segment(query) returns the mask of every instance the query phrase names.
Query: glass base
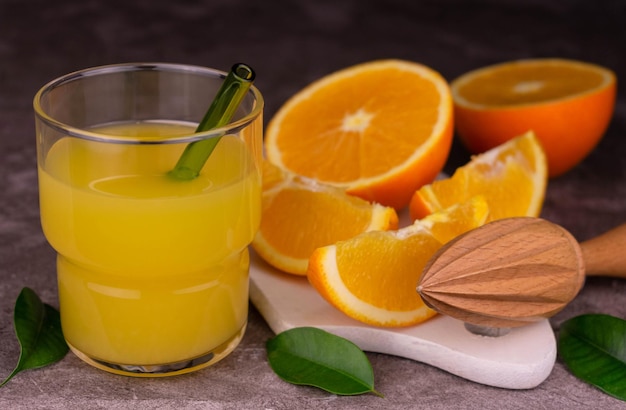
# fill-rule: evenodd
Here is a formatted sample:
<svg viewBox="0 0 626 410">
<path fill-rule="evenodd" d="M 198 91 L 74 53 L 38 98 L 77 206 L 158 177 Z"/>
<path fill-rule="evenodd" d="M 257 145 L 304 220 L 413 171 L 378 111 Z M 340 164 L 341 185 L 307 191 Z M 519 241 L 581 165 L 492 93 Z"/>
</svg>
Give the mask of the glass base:
<svg viewBox="0 0 626 410">
<path fill-rule="evenodd" d="M 172 363 L 153 365 L 125 364 L 113 363 L 91 357 L 76 348 L 69 343 L 70 350 L 79 358 L 85 362 L 99 369 L 112 373 L 120 375 L 136 377 L 162 377 L 178 375 L 188 373 L 199 370 L 212 365 L 216 363 L 225 357 L 237 347 L 244 336 L 247 323 L 232 338 L 203 355 L 193 358 Z"/>
</svg>

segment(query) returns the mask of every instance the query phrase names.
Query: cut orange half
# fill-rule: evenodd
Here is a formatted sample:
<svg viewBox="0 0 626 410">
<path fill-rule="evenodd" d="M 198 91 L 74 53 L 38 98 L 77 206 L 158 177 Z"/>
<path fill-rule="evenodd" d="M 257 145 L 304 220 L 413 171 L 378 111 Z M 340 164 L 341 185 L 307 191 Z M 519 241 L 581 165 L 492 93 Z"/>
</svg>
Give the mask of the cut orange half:
<svg viewBox="0 0 626 410">
<path fill-rule="evenodd" d="M 613 113 L 616 95 L 616 78 L 611 70 L 594 64 L 564 59 L 533 59 L 508 62 L 483 68 L 469 72 L 452 81 L 451 86 L 455 108 L 455 123 L 457 134 L 472 153 L 481 153 L 529 130 L 533 130 L 541 142 L 547 155 L 550 176 L 561 175 L 580 162 L 597 144 L 605 132 Z"/>
<path fill-rule="evenodd" d="M 387 327 L 408 326 L 420 323 L 435 315 L 434 311 L 425 305 L 416 290 L 423 269 L 430 258 L 443 244 L 461 234 L 484 224 L 488 217 L 488 207 L 483 197 L 477 197 L 465 203 L 457 205 L 416 222 L 412 225 L 395 231 L 366 232 L 348 240 L 317 249 L 311 256 L 307 275 L 309 281 L 325 300 L 350 317 L 368 324 Z"/>
<path fill-rule="evenodd" d="M 474 156 L 467 164 L 457 169 L 452 177 L 435 181 L 431 184 L 424 186 L 415 192 L 409 207 L 412 219 L 420 219 L 431 213 L 465 201 L 476 195 L 484 195 L 489 205 L 491 220 L 519 216 L 540 216 L 548 180 L 546 156 L 538 140 L 532 132 L 528 132 L 482 154 Z"/>
<path fill-rule="evenodd" d="M 267 161 L 263 163 L 263 176 L 262 213 L 260 228 L 251 244 L 262 259 L 282 271 L 298 275 L 305 275 L 310 255 L 317 248 L 350 238 L 363 232 L 374 230 L 397 229 L 398 219 L 396 211 L 392 208 L 370 203 L 364 200 L 347 194 L 341 189 L 323 184 L 279 169 Z"/>
<path fill-rule="evenodd" d="M 353 66 L 331 74 L 311 84 L 296 94 L 283 105 L 269 123 L 265 135 L 265 147 L 268 160 L 281 168 L 344 189 L 349 193 L 370 201 L 399 209 L 407 205 L 413 192 L 422 185 L 431 182 L 443 168 L 449 153 L 452 137 L 452 99 L 447 82 L 435 71 L 421 64 L 399 60 L 380 60 Z"/>
</svg>

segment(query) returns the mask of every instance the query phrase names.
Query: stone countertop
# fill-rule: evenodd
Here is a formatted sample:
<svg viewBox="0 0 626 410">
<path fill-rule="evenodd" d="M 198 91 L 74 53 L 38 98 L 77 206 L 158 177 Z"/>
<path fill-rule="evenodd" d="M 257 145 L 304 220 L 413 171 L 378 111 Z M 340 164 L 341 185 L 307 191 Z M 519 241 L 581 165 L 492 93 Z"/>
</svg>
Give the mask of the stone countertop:
<svg viewBox="0 0 626 410">
<path fill-rule="evenodd" d="M 321 76 L 350 65 L 379 58 L 403 58 L 431 66 L 449 80 L 471 69 L 507 60 L 534 57 L 562 57 L 594 62 L 614 69 L 619 79 L 626 78 L 626 4 L 622 0 L 585 2 L 564 0 L 405 0 L 266 1 L 262 2 L 242 1 L 83 0 L 79 1 L 3 0 L 0 6 L 0 379 L 9 374 L 16 363 L 19 351 L 12 324 L 13 304 L 22 287 L 31 286 L 45 302 L 58 306 L 53 252 L 46 242 L 39 224 L 32 96 L 45 82 L 71 71 L 97 65 L 133 61 L 159 61 L 196 64 L 227 70 L 234 61 L 246 61 L 258 71 L 257 84 L 266 97 L 266 121 L 290 95 Z M 439 409 L 596 408 L 609 409 L 626 408 L 626 404 L 604 394 L 572 376 L 559 359 L 546 382 L 531 390 L 508 390 L 477 384 L 421 363 L 387 355 L 368 353 L 375 372 L 377 390 L 385 394 L 382 399 L 373 395 L 339 397 L 316 389 L 284 383 L 272 372 L 266 360 L 265 341 L 274 334 L 251 305 L 248 332 L 234 353 L 211 368 L 188 375 L 161 379 L 139 379 L 113 375 L 91 368 L 71 354 L 53 366 L 21 373 L 0 390 L 0 408 L 15 409 L 175 408 L 180 409 L 329 409 L 418 408 Z M 564 176 L 550 180 L 542 216 L 567 228 L 581 241 L 626 221 L 626 87 L 620 82 L 614 118 L 603 140 L 585 161 Z M 562 321 L 582 313 L 605 313 L 626 319 L 626 280 L 591 277 L 574 301 L 550 321 L 556 333 Z M 450 171 L 468 161 L 468 153 L 456 142 L 445 170 Z"/>
</svg>

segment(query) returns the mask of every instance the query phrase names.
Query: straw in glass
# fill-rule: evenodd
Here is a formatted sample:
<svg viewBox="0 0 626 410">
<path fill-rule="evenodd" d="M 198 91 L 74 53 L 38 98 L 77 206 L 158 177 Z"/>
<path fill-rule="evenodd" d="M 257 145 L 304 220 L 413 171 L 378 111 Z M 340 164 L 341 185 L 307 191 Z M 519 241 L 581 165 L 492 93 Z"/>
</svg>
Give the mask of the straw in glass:
<svg viewBox="0 0 626 410">
<path fill-rule="evenodd" d="M 194 132 L 203 132 L 226 125 L 232 118 L 237 108 L 254 81 L 255 74 L 251 67 L 242 63 L 236 63 L 231 69 L 217 93 L 214 100 Z M 222 136 L 218 136 L 193 142 L 188 145 L 179 159 L 175 167 L 167 174 L 181 180 L 190 180 L 197 177 Z"/>
</svg>

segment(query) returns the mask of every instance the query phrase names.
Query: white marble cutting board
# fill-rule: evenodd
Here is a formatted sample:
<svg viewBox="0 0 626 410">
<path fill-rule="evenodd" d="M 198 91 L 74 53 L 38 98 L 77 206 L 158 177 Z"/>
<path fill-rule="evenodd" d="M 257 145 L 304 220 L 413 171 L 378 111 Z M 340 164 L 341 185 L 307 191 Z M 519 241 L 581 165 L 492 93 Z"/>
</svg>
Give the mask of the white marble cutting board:
<svg viewBox="0 0 626 410">
<path fill-rule="evenodd" d="M 306 278 L 283 273 L 271 267 L 251 251 L 250 299 L 276 334 L 294 327 L 311 326 L 320 328 L 352 341 L 363 350 L 399 356 L 428 364 L 475 382 L 497 387 L 512 389 L 526 389 L 535 387 L 544 381 L 552 371 L 556 358 L 556 342 L 554 334 L 547 320 L 513 330 L 504 336 L 496 337 L 478 336 L 466 330 L 463 323 L 450 317 L 439 315 L 421 324 L 406 328 L 380 328 L 367 325 L 348 317 L 327 303 L 308 282 Z"/>
</svg>

